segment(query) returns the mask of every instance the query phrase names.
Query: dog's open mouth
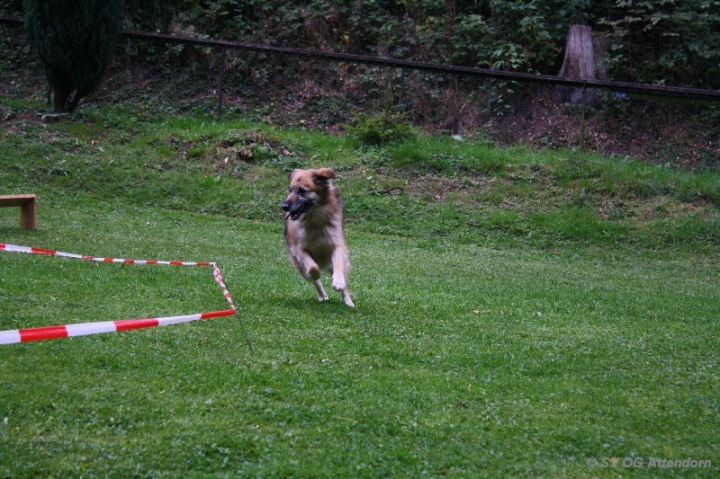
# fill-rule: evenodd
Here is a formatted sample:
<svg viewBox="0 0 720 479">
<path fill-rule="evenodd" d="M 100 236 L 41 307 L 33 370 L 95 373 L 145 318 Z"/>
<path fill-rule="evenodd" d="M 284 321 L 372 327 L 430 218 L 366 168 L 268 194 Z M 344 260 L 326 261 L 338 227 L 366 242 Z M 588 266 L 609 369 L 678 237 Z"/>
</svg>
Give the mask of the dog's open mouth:
<svg viewBox="0 0 720 479">
<path fill-rule="evenodd" d="M 302 204 L 296 209 L 291 211 L 288 211 L 285 218 L 290 217 L 292 221 L 296 220 L 310 209 L 312 203 L 306 202 Z"/>
</svg>

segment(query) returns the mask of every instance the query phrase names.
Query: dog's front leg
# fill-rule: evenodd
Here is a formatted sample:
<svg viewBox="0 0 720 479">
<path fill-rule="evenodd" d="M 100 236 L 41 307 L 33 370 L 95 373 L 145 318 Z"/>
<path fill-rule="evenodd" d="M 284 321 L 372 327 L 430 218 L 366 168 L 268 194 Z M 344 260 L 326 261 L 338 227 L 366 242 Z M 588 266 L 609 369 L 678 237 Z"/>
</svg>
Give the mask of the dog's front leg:
<svg viewBox="0 0 720 479">
<path fill-rule="evenodd" d="M 297 269 L 306 280 L 312 283 L 315 287 L 318 295 L 318 299 L 320 302 L 328 300 L 329 298 L 320 280 L 321 272 L 319 267 L 310 255 L 303 251 L 299 251 L 293 250 L 291 256 L 291 258 Z"/>
<path fill-rule="evenodd" d="M 355 307 L 350 296 L 348 285 L 348 278 L 349 262 L 347 256 L 347 252 L 345 248 L 339 247 L 334 250 L 332 255 L 333 271 L 332 283 L 333 289 L 342 293 L 344 303 L 348 306 Z"/>
<path fill-rule="evenodd" d="M 319 268 L 317 264 L 308 256 L 308 258 L 311 264 L 305 264 L 306 269 L 304 275 L 307 280 L 312 282 L 315 287 L 317 291 L 318 297 L 318 301 L 322 302 L 328 300 L 329 298 L 320 280 L 321 273 Z"/>
</svg>

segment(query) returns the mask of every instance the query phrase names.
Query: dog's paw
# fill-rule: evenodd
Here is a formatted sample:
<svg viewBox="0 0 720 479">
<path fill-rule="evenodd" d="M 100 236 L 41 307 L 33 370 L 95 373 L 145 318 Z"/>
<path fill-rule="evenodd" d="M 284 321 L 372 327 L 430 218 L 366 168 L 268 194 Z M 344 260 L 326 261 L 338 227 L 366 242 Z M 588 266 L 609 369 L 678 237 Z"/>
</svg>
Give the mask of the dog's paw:
<svg viewBox="0 0 720 479">
<path fill-rule="evenodd" d="M 336 277 L 334 274 L 332 281 L 332 286 L 334 290 L 338 291 L 342 291 L 346 289 L 347 287 L 347 283 L 344 277 Z"/>
<path fill-rule="evenodd" d="M 328 301 L 329 299 L 330 298 L 326 295 L 323 296 L 319 295 L 318 297 L 318 301 L 321 302 Z"/>
</svg>

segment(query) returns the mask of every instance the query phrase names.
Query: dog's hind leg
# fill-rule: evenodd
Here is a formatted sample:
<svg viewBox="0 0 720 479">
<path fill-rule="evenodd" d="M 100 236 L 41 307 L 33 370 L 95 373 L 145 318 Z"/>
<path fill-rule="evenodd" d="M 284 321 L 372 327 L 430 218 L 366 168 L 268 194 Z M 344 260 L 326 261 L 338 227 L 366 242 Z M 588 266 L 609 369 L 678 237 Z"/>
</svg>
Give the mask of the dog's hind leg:
<svg viewBox="0 0 720 479">
<path fill-rule="evenodd" d="M 319 279 L 314 281 L 313 282 L 313 283 L 317 291 L 318 297 L 318 301 L 322 302 L 328 300 L 329 298 L 320 280 Z"/>
</svg>

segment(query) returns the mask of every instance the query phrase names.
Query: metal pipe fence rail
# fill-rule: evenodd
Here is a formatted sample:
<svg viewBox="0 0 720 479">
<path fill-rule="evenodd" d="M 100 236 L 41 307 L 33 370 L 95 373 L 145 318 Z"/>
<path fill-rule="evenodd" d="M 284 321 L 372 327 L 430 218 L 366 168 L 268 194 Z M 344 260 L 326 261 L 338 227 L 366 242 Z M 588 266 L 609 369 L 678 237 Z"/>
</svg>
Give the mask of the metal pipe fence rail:
<svg viewBox="0 0 720 479">
<path fill-rule="evenodd" d="M 310 58 L 333 62 L 344 62 L 374 65 L 396 68 L 411 69 L 438 73 L 499 79 L 511 81 L 520 81 L 561 85 L 578 88 L 596 88 L 628 93 L 634 93 L 665 97 L 680 97 L 684 99 L 720 101 L 720 91 L 694 88 L 654 85 L 626 82 L 563 78 L 558 76 L 505 71 L 403 60 L 390 58 L 285 47 L 279 47 L 222 40 L 199 39 L 188 37 L 147 32 L 125 31 L 124 38 L 158 41 L 163 42 L 235 49 L 268 54 Z"/>
</svg>

